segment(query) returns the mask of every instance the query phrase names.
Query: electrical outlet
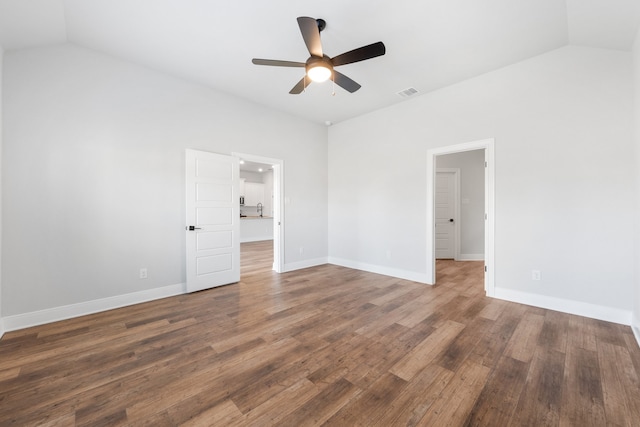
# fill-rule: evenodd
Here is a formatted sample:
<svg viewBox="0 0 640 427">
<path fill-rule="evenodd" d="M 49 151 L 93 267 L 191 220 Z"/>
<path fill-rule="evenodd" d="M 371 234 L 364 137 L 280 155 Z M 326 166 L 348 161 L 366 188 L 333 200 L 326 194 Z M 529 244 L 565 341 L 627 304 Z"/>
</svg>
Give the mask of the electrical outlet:
<svg viewBox="0 0 640 427">
<path fill-rule="evenodd" d="M 532 270 L 531 273 L 531 279 L 535 281 L 540 281 L 541 279 L 541 274 L 539 270 Z"/>
<path fill-rule="evenodd" d="M 146 279 L 148 276 L 147 272 L 147 268 L 140 268 L 139 273 L 139 278 L 142 279 Z"/>
<path fill-rule="evenodd" d="M 299 253 L 302 255 L 304 252 L 304 247 L 300 246 L 302 247 L 299 247 Z"/>
</svg>

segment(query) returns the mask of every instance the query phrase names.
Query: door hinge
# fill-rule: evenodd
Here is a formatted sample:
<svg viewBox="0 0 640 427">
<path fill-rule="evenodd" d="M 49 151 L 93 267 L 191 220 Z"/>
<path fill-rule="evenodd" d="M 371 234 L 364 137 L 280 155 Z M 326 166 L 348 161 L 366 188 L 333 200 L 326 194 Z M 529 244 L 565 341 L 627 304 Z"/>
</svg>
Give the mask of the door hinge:
<svg viewBox="0 0 640 427">
<path fill-rule="evenodd" d="M 485 168 L 488 167 L 488 164 L 485 160 L 484 164 Z"/>
<path fill-rule="evenodd" d="M 485 264 L 484 269 L 484 271 L 487 272 L 487 267 Z"/>
<path fill-rule="evenodd" d="M 485 213 L 484 218 L 486 221 L 488 218 L 488 214 Z"/>
</svg>

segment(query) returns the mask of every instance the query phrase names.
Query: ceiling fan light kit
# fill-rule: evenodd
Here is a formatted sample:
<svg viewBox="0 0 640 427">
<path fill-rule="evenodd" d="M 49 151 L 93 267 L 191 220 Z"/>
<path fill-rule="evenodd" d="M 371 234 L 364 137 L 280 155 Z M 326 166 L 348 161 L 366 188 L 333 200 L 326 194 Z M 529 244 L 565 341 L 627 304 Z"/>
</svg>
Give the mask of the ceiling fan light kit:
<svg viewBox="0 0 640 427">
<path fill-rule="evenodd" d="M 332 76 L 333 72 L 333 67 L 328 58 L 322 57 L 324 58 L 311 57 L 306 64 L 306 73 L 309 78 L 310 79 L 315 82 L 323 82 L 327 80 Z"/>
<path fill-rule="evenodd" d="M 257 65 L 289 67 L 304 67 L 306 72 L 304 77 L 290 90 L 289 94 L 300 94 L 312 82 L 322 82 L 332 78 L 334 83 L 351 93 L 360 89 L 361 85 L 333 68 L 335 67 L 374 58 L 385 54 L 386 48 L 382 42 L 375 43 L 352 50 L 331 58 L 324 54 L 320 38 L 320 33 L 326 26 L 326 22 L 322 19 L 316 19 L 309 17 L 298 17 L 297 21 L 304 41 L 310 54 L 306 62 L 299 62 L 253 58 L 252 62 Z"/>
</svg>

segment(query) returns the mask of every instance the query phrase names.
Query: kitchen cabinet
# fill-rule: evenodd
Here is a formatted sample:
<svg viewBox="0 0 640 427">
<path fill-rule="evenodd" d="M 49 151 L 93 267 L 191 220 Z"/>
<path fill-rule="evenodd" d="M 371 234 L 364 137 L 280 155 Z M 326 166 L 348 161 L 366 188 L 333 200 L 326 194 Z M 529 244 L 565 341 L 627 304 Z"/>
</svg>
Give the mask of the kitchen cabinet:
<svg viewBox="0 0 640 427">
<path fill-rule="evenodd" d="M 248 242 L 269 240 L 273 240 L 273 218 L 266 218 L 251 217 L 247 218 L 242 218 L 240 222 L 240 243 Z"/>
<path fill-rule="evenodd" d="M 257 206 L 261 202 L 264 206 L 265 197 L 264 184 L 261 183 L 245 182 L 244 188 L 245 206 Z"/>
</svg>

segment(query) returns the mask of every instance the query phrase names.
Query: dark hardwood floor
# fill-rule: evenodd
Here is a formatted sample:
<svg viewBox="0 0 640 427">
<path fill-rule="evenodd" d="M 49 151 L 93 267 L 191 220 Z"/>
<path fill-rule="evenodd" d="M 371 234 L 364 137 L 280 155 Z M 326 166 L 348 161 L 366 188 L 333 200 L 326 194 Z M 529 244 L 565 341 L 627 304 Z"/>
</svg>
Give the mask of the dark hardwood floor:
<svg viewBox="0 0 640 427">
<path fill-rule="evenodd" d="M 481 262 L 438 261 L 435 287 L 330 265 L 278 275 L 271 271 L 271 242 L 243 244 L 241 283 L 8 333 L 0 342 L 0 425 L 93 426 L 145 425 L 152 426 L 295 426 L 318 425 L 347 426 L 463 426 L 640 426 L 640 351 L 629 327 L 483 297 Z"/>
</svg>

